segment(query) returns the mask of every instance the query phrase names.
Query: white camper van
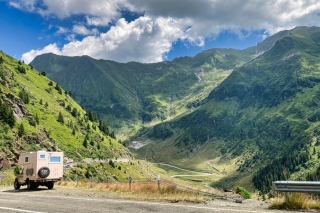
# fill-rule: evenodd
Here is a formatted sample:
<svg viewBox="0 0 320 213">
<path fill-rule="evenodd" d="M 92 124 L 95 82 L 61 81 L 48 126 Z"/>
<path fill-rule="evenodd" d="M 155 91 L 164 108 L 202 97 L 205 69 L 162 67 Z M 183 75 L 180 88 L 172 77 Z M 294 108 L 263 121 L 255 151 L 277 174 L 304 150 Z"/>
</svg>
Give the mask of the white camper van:
<svg viewBox="0 0 320 213">
<path fill-rule="evenodd" d="M 54 152 L 38 151 L 36 152 L 31 152 L 23 153 L 19 156 L 18 165 L 18 170 L 14 184 L 14 187 L 17 191 L 23 185 L 27 185 L 27 188 L 30 189 L 36 188 L 40 186 L 45 186 L 49 188 L 47 189 L 52 189 L 54 185 L 54 182 L 60 181 L 63 176 L 63 152 Z"/>
</svg>

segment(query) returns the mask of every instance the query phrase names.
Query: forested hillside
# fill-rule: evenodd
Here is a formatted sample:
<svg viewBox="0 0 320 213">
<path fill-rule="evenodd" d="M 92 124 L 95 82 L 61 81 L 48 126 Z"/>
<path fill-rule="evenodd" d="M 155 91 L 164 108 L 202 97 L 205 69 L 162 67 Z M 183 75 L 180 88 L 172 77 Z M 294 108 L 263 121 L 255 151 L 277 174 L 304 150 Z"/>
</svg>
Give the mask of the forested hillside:
<svg viewBox="0 0 320 213">
<path fill-rule="evenodd" d="M 17 158 L 22 151 L 34 151 L 43 149 L 53 151 L 62 150 L 67 158 L 75 160 L 81 160 L 85 158 L 98 158 L 105 159 L 115 157 L 125 157 L 130 158 L 132 154 L 116 138 L 113 131 L 108 126 L 105 121 L 99 120 L 96 114 L 89 109 L 82 109 L 73 99 L 71 93 L 65 90 L 58 84 L 52 81 L 46 77 L 44 72 L 40 73 L 33 68 L 32 65 L 27 65 L 7 55 L 1 51 L 0 54 L 0 144 L 1 168 L 6 169 L 12 166 L 17 162 Z"/>
<path fill-rule="evenodd" d="M 53 54 L 46 54 L 38 56 L 33 60 L 31 64 L 40 71 L 45 73 L 61 85 L 67 90 L 71 92 L 76 101 L 86 108 L 90 108 L 114 129 L 117 130 L 117 135 L 128 139 L 128 135 L 133 135 L 142 127 L 148 127 L 166 120 L 170 120 L 178 116 L 189 113 L 201 105 L 203 101 L 213 89 L 223 81 L 232 71 L 236 67 L 252 59 L 255 52 L 255 48 L 250 48 L 242 51 L 230 49 L 213 49 L 205 51 L 193 57 L 182 57 L 169 62 L 164 62 L 148 64 L 144 64 L 135 62 L 121 63 L 105 60 L 97 60 L 87 56 L 75 57 L 58 56 Z"/>
<path fill-rule="evenodd" d="M 277 40 L 272 48 L 251 61 L 236 69 L 216 88 L 209 95 L 201 107 L 192 113 L 170 122 L 165 122 L 152 128 L 141 131 L 140 140 L 147 138 L 156 141 L 138 151 L 139 155 L 148 158 L 152 158 L 157 161 L 173 162 L 186 167 L 200 168 L 209 170 L 213 167 L 227 172 L 228 174 L 214 184 L 220 184 L 224 182 L 244 182 L 249 183 L 252 179 L 255 187 L 265 193 L 270 189 L 272 180 L 316 178 L 319 169 L 318 154 L 320 150 L 319 135 L 320 80 L 319 76 L 320 70 L 320 28 L 314 27 L 298 27 L 285 34 L 286 36 Z"/>
</svg>

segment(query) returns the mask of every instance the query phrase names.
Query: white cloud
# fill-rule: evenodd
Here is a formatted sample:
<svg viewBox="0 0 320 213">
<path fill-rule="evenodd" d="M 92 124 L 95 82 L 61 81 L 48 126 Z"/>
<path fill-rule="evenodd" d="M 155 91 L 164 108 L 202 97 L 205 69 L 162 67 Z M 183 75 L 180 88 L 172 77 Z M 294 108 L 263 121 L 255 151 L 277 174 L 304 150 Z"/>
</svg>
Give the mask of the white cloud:
<svg viewBox="0 0 320 213">
<path fill-rule="evenodd" d="M 44 16 L 54 15 L 61 19 L 75 15 L 86 15 L 88 25 L 97 25 L 106 26 L 112 21 L 119 19 L 121 16 L 121 9 L 126 7 L 126 0 L 69 0 L 42 0 L 39 7 L 39 1 L 35 0 L 9 0 L 9 4 L 14 7 L 19 9 L 38 13 Z"/>
<path fill-rule="evenodd" d="M 102 33 L 98 36 L 87 36 L 81 41 L 73 41 L 63 46 L 60 51 L 56 45 L 49 45 L 41 50 L 32 50 L 22 55 L 22 59 L 27 63 L 31 62 L 34 57 L 47 52 L 52 48 L 55 52 L 53 53 L 71 56 L 89 55 L 95 58 L 115 60 L 121 62 L 135 61 L 146 62 L 146 63 L 162 61 L 164 54 L 170 51 L 173 42 L 179 38 L 186 39 L 183 34 L 183 31 L 176 26 L 178 22 L 172 19 L 159 18 L 155 19 L 145 16 L 146 17 L 141 17 L 132 22 L 128 23 L 123 19 L 119 19 L 116 24 L 107 33 Z"/>
<path fill-rule="evenodd" d="M 90 30 L 86 27 L 83 25 L 81 25 L 77 24 L 79 25 L 74 25 L 73 28 L 73 32 L 80 35 L 95 35 L 99 34 L 99 30 L 96 28 L 94 28 Z"/>
<path fill-rule="evenodd" d="M 279 31 L 302 25 L 312 26 L 320 23 L 320 1 L 316 0 L 236 0 L 232 1 L 218 0 L 154 0 L 150 1 L 142 0 L 57 0 L 42 0 L 43 7 L 36 7 L 35 0 L 10 0 L 10 4 L 17 8 L 38 13 L 44 16 L 53 15 L 61 19 L 75 15 L 83 15 L 86 21 L 86 26 L 80 24 L 73 27 L 72 32 L 86 36 L 82 41 L 72 40 L 61 49 L 61 54 L 68 55 L 89 55 L 96 58 L 108 59 L 125 62 L 133 60 L 143 62 L 154 62 L 163 60 L 164 55 L 172 49 L 172 43 L 180 39 L 188 42 L 192 45 L 205 46 L 205 38 L 215 38 L 221 31 L 229 31 L 237 34 L 240 38 L 244 38 L 254 30 L 266 30 L 262 38 Z M 144 15 L 129 23 L 120 18 L 123 8 L 132 12 L 143 13 Z M 98 30 L 90 29 L 90 26 L 107 26 L 111 23 L 115 24 L 109 31 L 98 34 Z"/>
<path fill-rule="evenodd" d="M 22 60 L 24 60 L 24 62 L 28 64 L 29 63 L 38 55 L 44 54 L 47 53 L 52 53 L 56 54 L 61 55 L 61 52 L 57 46 L 57 44 L 53 43 L 55 44 L 51 44 L 40 50 L 41 49 L 36 50 L 32 50 L 28 52 L 23 54 L 22 56 Z"/>
<path fill-rule="evenodd" d="M 57 35 L 66 34 L 70 31 L 66 28 L 60 26 L 59 25 L 58 30 L 56 33 Z"/>
</svg>

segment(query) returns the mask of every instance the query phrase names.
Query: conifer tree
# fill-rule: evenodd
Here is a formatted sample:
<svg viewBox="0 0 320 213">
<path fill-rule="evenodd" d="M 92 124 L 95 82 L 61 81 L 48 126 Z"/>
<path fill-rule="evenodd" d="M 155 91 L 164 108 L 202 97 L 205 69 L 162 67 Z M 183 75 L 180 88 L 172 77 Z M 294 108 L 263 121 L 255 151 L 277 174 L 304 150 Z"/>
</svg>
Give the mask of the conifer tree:
<svg viewBox="0 0 320 213">
<path fill-rule="evenodd" d="M 35 115 L 35 120 L 38 125 L 40 123 L 38 114 Z"/>
<path fill-rule="evenodd" d="M 19 93 L 18 95 L 25 104 L 28 104 L 30 101 L 29 95 L 23 88 Z"/>
<path fill-rule="evenodd" d="M 1 120 L 8 124 L 11 128 L 15 125 L 16 119 L 13 113 L 13 110 L 0 101 L 0 120 Z"/>
<path fill-rule="evenodd" d="M 26 69 L 22 66 L 18 65 L 17 70 L 19 72 L 23 74 L 26 74 Z"/>
<path fill-rule="evenodd" d="M 78 113 L 76 108 L 73 108 L 71 114 L 75 117 L 77 117 Z"/>
<path fill-rule="evenodd" d="M 83 142 L 83 145 L 86 149 L 88 145 L 87 139 L 86 141 L 86 137 Z"/>
<path fill-rule="evenodd" d="M 25 133 L 25 131 L 23 123 L 21 123 L 18 128 L 18 133 L 19 137 L 22 137 Z"/>
<path fill-rule="evenodd" d="M 61 112 L 59 112 L 58 119 L 56 120 L 62 124 L 64 124 L 64 118 Z"/>
</svg>

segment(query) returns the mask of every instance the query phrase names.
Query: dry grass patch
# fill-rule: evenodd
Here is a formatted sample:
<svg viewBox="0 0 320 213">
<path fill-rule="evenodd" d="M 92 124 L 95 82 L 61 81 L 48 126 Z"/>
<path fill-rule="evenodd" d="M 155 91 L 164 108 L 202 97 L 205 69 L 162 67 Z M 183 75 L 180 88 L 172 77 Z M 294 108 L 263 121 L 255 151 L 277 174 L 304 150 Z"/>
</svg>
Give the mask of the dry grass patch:
<svg viewBox="0 0 320 213">
<path fill-rule="evenodd" d="M 189 202 L 202 203 L 213 199 L 213 196 L 208 196 L 198 192 L 183 190 L 175 186 L 173 182 L 171 186 L 168 184 L 159 188 L 157 182 L 133 182 L 129 188 L 129 183 L 108 183 L 108 185 L 105 183 L 98 183 L 92 182 L 92 188 L 89 181 L 79 181 L 78 183 L 70 181 L 60 181 L 57 185 L 65 187 L 69 187 L 81 189 L 88 189 L 101 192 L 109 193 L 119 197 L 132 199 L 147 200 L 164 200 L 173 202 L 184 201 Z"/>
<path fill-rule="evenodd" d="M 320 200 L 319 196 L 303 193 L 290 193 L 289 196 L 289 200 L 288 204 L 286 203 L 284 195 L 271 199 L 271 203 L 270 208 L 273 209 L 320 209 Z"/>
</svg>

